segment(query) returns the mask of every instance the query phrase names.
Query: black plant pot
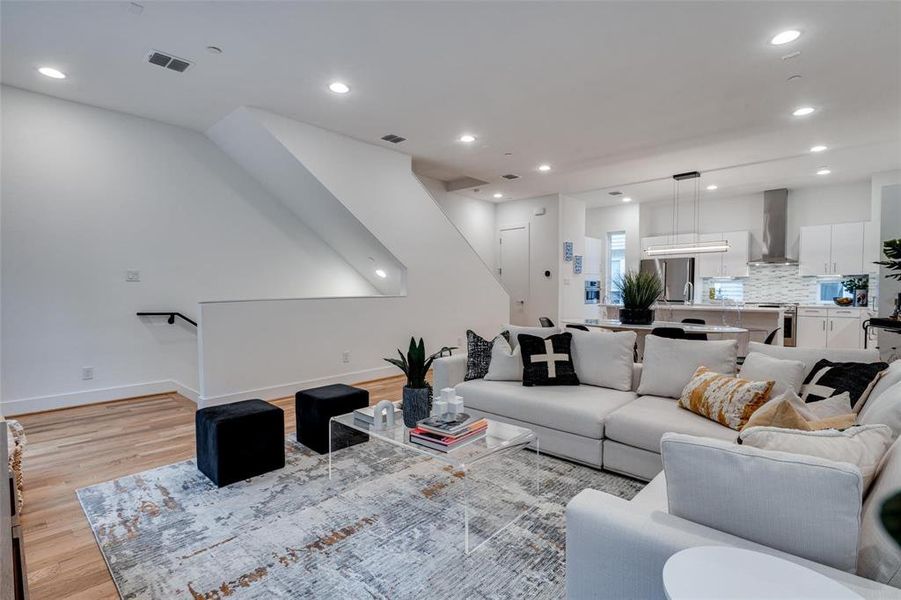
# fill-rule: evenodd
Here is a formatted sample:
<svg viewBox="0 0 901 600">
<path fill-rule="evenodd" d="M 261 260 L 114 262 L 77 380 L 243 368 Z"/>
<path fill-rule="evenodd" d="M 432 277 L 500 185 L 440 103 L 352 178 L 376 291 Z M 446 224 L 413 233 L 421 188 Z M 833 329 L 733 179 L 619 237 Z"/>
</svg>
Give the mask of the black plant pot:
<svg viewBox="0 0 901 600">
<path fill-rule="evenodd" d="M 423 388 L 413 388 L 406 386 L 403 389 L 403 417 L 405 426 L 409 428 L 415 427 L 418 422 L 429 417 L 431 409 L 432 399 L 432 390 L 431 386 Z"/>
<path fill-rule="evenodd" d="M 650 309 L 645 309 L 625 308 L 625 307 L 619 310 L 620 321 L 624 324 L 647 325 L 651 324 L 654 320 L 654 310 Z"/>
</svg>

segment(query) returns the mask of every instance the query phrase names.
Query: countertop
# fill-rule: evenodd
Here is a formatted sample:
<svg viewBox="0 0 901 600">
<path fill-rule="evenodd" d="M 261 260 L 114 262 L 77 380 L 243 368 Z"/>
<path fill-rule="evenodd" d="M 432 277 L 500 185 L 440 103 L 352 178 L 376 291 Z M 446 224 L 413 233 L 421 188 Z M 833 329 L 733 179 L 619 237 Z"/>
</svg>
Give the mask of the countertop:
<svg viewBox="0 0 901 600">
<path fill-rule="evenodd" d="M 660 305 L 654 306 L 655 310 L 666 311 L 671 309 L 675 311 L 716 312 L 733 312 L 740 311 L 744 313 L 771 313 L 776 314 L 784 311 L 783 308 L 748 306 L 740 307 L 736 305 L 729 305 L 701 303 L 695 304 L 676 304 Z M 622 308 L 622 305 L 608 304 L 602 305 L 611 308 Z"/>
<path fill-rule="evenodd" d="M 607 329 L 624 330 L 649 331 L 656 327 L 671 327 L 680 328 L 689 333 L 722 334 L 740 334 L 750 332 L 746 328 L 718 325 L 685 324 L 680 322 L 656 321 L 649 325 L 629 324 L 623 324 L 619 320 L 607 319 L 583 319 L 577 320 L 573 319 L 571 320 L 563 320 L 563 324 L 575 324 L 584 325 L 590 327 L 598 327 Z"/>
</svg>

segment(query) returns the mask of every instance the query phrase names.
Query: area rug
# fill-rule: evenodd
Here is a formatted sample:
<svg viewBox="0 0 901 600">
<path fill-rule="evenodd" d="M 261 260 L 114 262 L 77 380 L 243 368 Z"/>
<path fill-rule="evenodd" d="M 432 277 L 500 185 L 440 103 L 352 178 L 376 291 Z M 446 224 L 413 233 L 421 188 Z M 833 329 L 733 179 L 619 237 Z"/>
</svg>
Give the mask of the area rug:
<svg viewBox="0 0 901 600">
<path fill-rule="evenodd" d="M 317 455 L 289 438 L 286 442 L 286 468 L 218 489 L 197 470 L 193 459 L 78 490 L 79 499 L 122 598 L 260 599 L 265 598 L 405 599 L 410 598 L 560 598 L 564 596 L 565 504 L 583 488 L 597 489 L 629 499 L 643 487 L 643 483 L 552 458 L 541 456 L 540 493 L 535 493 L 534 453 L 523 449 L 478 466 L 467 478 L 431 460 L 383 443 L 369 442 L 339 451 L 333 456 L 334 479 L 328 480 L 328 457 Z M 468 556 L 463 551 L 463 509 L 460 501 L 464 485 L 468 485 L 471 531 L 487 535 L 494 529 L 493 516 L 528 511 Z"/>
</svg>

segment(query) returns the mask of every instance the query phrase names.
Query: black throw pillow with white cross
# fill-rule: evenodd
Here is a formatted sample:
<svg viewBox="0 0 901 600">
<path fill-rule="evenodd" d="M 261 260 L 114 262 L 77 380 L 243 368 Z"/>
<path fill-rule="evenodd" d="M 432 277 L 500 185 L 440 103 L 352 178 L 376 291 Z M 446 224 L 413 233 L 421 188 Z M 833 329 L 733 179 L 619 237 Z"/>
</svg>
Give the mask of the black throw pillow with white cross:
<svg viewBox="0 0 901 600">
<path fill-rule="evenodd" d="M 883 362 L 869 363 L 847 362 L 832 362 L 826 359 L 820 359 L 808 374 L 801 389 L 801 399 L 807 403 L 816 402 L 845 392 L 849 393 L 851 404 L 855 408 L 855 412 L 859 412 L 858 402 L 865 402 L 876 382 L 880 372 L 888 368 L 888 364 Z"/>
<path fill-rule="evenodd" d="M 523 364 L 523 386 L 532 386 L 579 385 L 579 381 L 573 365 L 571 350 L 572 333 L 566 332 L 545 338 L 524 334 L 519 334 L 518 338 Z"/>
</svg>

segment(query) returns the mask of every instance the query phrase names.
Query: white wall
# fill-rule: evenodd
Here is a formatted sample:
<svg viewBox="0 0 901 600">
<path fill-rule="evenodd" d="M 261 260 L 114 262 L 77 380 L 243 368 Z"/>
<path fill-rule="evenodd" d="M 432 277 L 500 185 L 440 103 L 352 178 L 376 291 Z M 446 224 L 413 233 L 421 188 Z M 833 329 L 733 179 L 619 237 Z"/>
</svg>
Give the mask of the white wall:
<svg viewBox="0 0 901 600">
<path fill-rule="evenodd" d="M 641 259 L 640 232 L 640 207 L 635 202 L 608 207 L 590 209 L 586 211 L 586 226 L 587 234 L 591 237 L 599 238 L 603 241 L 602 264 L 602 286 L 604 286 L 604 294 L 607 294 L 608 262 L 608 234 L 611 232 L 626 231 L 626 269 L 637 270 Z"/>
<path fill-rule="evenodd" d="M 574 262 L 565 262 L 562 245 L 566 241 L 572 241 L 574 245 L 574 255 L 584 256 L 586 249 L 585 245 L 586 227 L 586 216 L 585 201 L 561 195 L 559 199 L 559 227 L 557 256 L 560 276 L 558 288 L 559 296 L 559 310 L 558 314 L 560 319 L 579 319 L 584 318 L 585 311 L 584 296 L 584 284 L 585 278 L 583 274 L 575 274 L 573 270 Z"/>
<path fill-rule="evenodd" d="M 307 385 L 320 382 L 357 380 L 396 372 L 381 359 L 392 355 L 396 347 L 406 348 L 410 335 L 422 336 L 431 350 L 463 342 L 465 330 L 496 331 L 509 319 L 509 298 L 490 271 L 445 216 L 413 174 L 409 156 L 358 141 L 270 113 L 256 110 L 260 123 L 273 133 L 304 169 L 308 171 L 366 227 L 407 269 L 407 295 L 402 297 L 209 303 L 201 306 L 202 403 L 220 403 L 251 396 L 269 398 L 288 395 Z M 350 351 L 350 361 L 342 362 L 342 352 Z"/>
<path fill-rule="evenodd" d="M 497 273 L 497 246 L 496 207 L 494 203 L 468 197 L 458 193 L 446 191 L 443 182 L 420 175 L 416 175 L 440 206 L 448 218 L 459 231 L 493 273 Z"/>
<path fill-rule="evenodd" d="M 170 327 L 163 319 L 138 320 L 134 312 L 155 309 L 178 310 L 196 318 L 200 301 L 232 298 L 361 295 L 375 291 L 295 216 L 224 155 L 203 135 L 178 127 L 3 86 L 2 193 L 2 392 L 4 413 L 17 413 L 178 389 L 190 395 L 198 386 L 196 331 L 180 323 Z M 126 269 L 141 270 L 141 283 L 125 283 Z M 95 368 L 93 381 L 81 381 L 81 367 Z"/>
<path fill-rule="evenodd" d="M 530 296 L 527 302 L 525 320 L 530 324 L 537 324 L 539 316 L 547 316 L 556 322 L 559 318 L 559 296 L 558 287 L 559 265 L 558 258 L 562 253 L 562 243 L 558 239 L 559 195 L 550 195 L 541 197 L 505 202 L 497 205 L 496 220 L 498 231 L 506 227 L 528 224 L 530 245 L 530 272 L 529 276 Z M 544 209 L 545 213 L 539 216 L 534 213 L 539 209 Z M 550 273 L 549 277 L 544 276 L 545 271 Z"/>
</svg>

